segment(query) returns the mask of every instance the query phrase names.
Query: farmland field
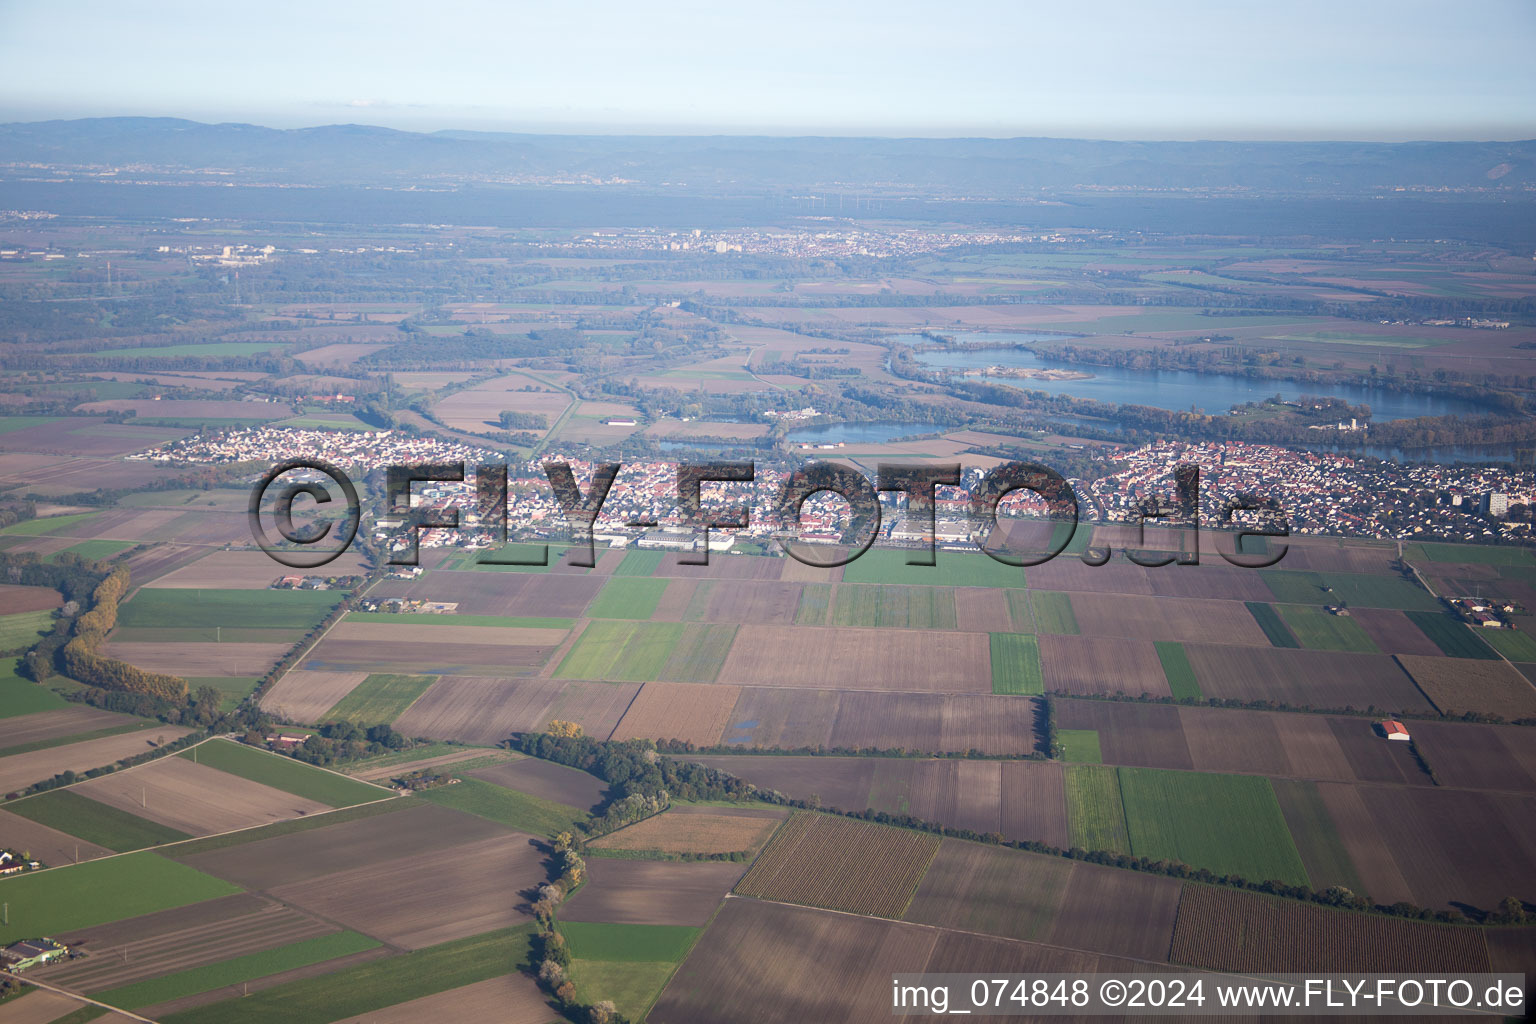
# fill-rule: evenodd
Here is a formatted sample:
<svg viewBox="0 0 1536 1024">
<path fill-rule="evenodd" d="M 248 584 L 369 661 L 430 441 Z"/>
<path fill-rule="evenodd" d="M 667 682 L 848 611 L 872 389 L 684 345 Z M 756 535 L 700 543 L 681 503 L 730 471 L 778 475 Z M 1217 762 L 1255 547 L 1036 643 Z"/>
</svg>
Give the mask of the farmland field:
<svg viewBox="0 0 1536 1024">
<path fill-rule="evenodd" d="M 52 935 L 154 911 L 181 906 L 239 892 L 235 886 L 147 851 L 0 880 L 0 894 L 9 905 L 9 924 L 0 926 L 0 942 L 8 943 L 31 936 Z"/>
<path fill-rule="evenodd" d="M 737 885 L 738 894 L 875 916 L 900 917 L 940 844 L 933 836 L 819 814 L 797 812 L 783 825 Z"/>
<path fill-rule="evenodd" d="M 1526 632 L 1504 629 L 1486 631 L 1481 635 L 1483 640 L 1510 661 L 1521 662 L 1536 662 L 1536 639 Z"/>
<path fill-rule="evenodd" d="M 743 875 L 743 864 L 728 862 L 687 862 L 594 858 L 588 861 L 588 883 L 561 906 L 559 914 L 561 921 L 699 926 L 707 923 L 725 896 Z"/>
<path fill-rule="evenodd" d="M 1482 934 L 1477 929 L 1419 922 L 1333 909 L 1246 892 L 1190 883 L 1183 888 L 1170 956 L 1173 961 L 1216 970 L 1271 973 L 1315 971 L 1384 972 L 1474 972 L 1491 970 Z"/>
<path fill-rule="evenodd" d="M 299 723 L 319 723 L 327 712 L 368 677 L 364 672 L 322 672 L 303 669 L 292 669 L 262 694 L 260 702 L 263 709 Z"/>
<path fill-rule="evenodd" d="M 1096 730 L 1076 729 L 1059 729 L 1057 735 L 1061 750 L 1061 759 L 1070 762 L 1093 764 L 1103 763 L 1099 734 Z"/>
<path fill-rule="evenodd" d="M 1134 697 L 1145 693 L 1154 696 L 1171 696 L 1169 686 L 1151 641 L 1100 637 L 1043 635 L 1038 638 L 1046 692 L 1083 695 L 1110 695 L 1121 693 Z M 1222 649 L 1244 652 L 1252 648 L 1234 647 Z"/>
<path fill-rule="evenodd" d="M 1343 886 L 1356 893 L 1364 893 L 1368 891 L 1355 869 L 1354 865 L 1316 784 L 1310 781 L 1274 779 L 1270 781 L 1285 818 L 1287 827 L 1295 842 L 1313 888 L 1324 889 L 1334 886 Z"/>
<path fill-rule="evenodd" d="M 1122 802 L 1118 772 L 1114 767 L 1091 765 L 1069 765 L 1065 770 L 1067 804 L 1072 846 L 1091 851 L 1100 850 L 1131 854 L 1131 843 L 1128 831 L 1126 809 Z"/>
<path fill-rule="evenodd" d="M 595 850 L 652 851 L 677 854 L 688 853 L 718 854 L 755 850 L 768 838 L 783 816 L 782 812 L 772 814 L 744 813 L 731 807 L 703 813 L 681 813 L 675 809 L 646 819 L 593 841 L 590 845 Z"/>
<path fill-rule="evenodd" d="M 1121 637 L 1151 641 L 1180 641 L 1264 645 L 1267 639 L 1252 618 L 1237 602 L 1164 595 L 1150 596 L 1091 593 L 1078 593 L 1070 598 L 1078 628 L 1072 631 L 1095 637 Z"/>
<path fill-rule="evenodd" d="M 805 584 L 802 588 L 793 619 L 795 625 L 826 625 L 833 598 L 834 587 L 830 584 Z"/>
<path fill-rule="evenodd" d="M 1001 588 L 1025 586 L 1025 569 L 1006 565 L 984 554 L 964 552 L 938 551 L 935 556 L 935 566 L 907 565 L 911 552 L 881 548 L 872 548 L 843 568 L 843 583 L 875 583 L 945 587 L 984 587 Z"/>
<path fill-rule="evenodd" d="M 390 797 L 390 791 L 304 764 L 291 758 L 220 739 L 216 739 L 197 745 L 196 754 L 198 763 L 333 807 L 343 807 Z M 183 751 L 176 756 L 192 759 L 193 751 Z"/>
<path fill-rule="evenodd" d="M 1378 653 L 1379 649 L 1362 627 L 1351 618 L 1330 613 L 1316 606 L 1293 605 L 1280 605 L 1277 610 L 1303 648 L 1318 650 L 1349 651 L 1363 653 Z"/>
<path fill-rule="evenodd" d="M 1471 627 L 1445 612 L 1438 611 L 1409 611 L 1404 614 L 1449 658 L 1496 660 L 1498 655 L 1484 643 L 1480 634 L 1474 633 Z"/>
<path fill-rule="evenodd" d="M 78 784 L 71 792 L 189 835 L 203 835 L 234 830 L 328 810 L 329 805 L 244 779 L 183 757 L 171 757 Z"/>
<path fill-rule="evenodd" d="M 53 615 L 50 610 L 39 610 L 0 615 L 0 650 L 13 651 L 31 647 L 45 634 L 52 629 Z"/>
<path fill-rule="evenodd" d="M 52 690 L 21 677 L 15 671 L 20 659 L 0 659 L 0 720 L 48 711 L 66 709 L 71 705 Z"/>
<path fill-rule="evenodd" d="M 606 784 L 585 771 L 531 757 L 526 757 L 491 767 L 474 770 L 474 777 L 550 801 L 583 810 L 589 809 L 600 802 L 606 789 Z"/>
<path fill-rule="evenodd" d="M 953 590 L 945 587 L 909 587 L 889 585 L 845 585 L 837 585 L 830 623 L 835 626 L 888 627 L 904 629 L 955 629 L 957 624 Z"/>
<path fill-rule="evenodd" d="M 1283 648 L 1297 648 L 1301 645 L 1290 629 L 1280 617 L 1272 605 L 1260 602 L 1247 602 L 1246 607 L 1272 646 Z"/>
<path fill-rule="evenodd" d="M 1254 881 L 1277 879 L 1291 885 L 1308 886 L 1308 877 L 1268 780 L 1260 777 L 1182 772 L 1126 767 L 1117 769 L 1132 853 L 1156 860 L 1175 860 L 1221 874 L 1235 874 Z"/>
<path fill-rule="evenodd" d="M 57 789 L 5 805 L 7 811 L 92 844 L 117 852 L 124 852 L 188 838 L 189 834 L 86 797 L 70 789 Z"/>
<path fill-rule="evenodd" d="M 1439 710 L 1446 714 L 1456 714 L 1473 711 L 1500 716 L 1507 721 L 1536 717 L 1536 688 L 1502 660 L 1493 661 L 1401 655 L 1396 659 Z"/>
<path fill-rule="evenodd" d="M 614 740 L 638 738 L 658 740 L 681 740 L 703 747 L 717 745 L 739 696 L 741 687 L 688 683 L 646 682 L 612 733 Z"/>
<path fill-rule="evenodd" d="M 587 610 L 588 616 L 595 618 L 628 619 L 649 619 L 655 611 L 658 603 L 667 586 L 665 579 L 623 577 L 617 576 L 607 582 Z"/>
<path fill-rule="evenodd" d="M 567 678 L 644 682 L 658 678 L 683 632 L 682 623 L 640 622 L 620 620 L 598 620 L 590 623 L 555 670 L 556 677 Z"/>
<path fill-rule="evenodd" d="M 1038 632 L 1049 634 L 1078 635 L 1080 630 L 1069 595 L 1060 592 L 1033 590 L 1029 592 L 1029 601 L 1032 608 Z"/>
<path fill-rule="evenodd" d="M 716 679 L 730 651 L 738 628 L 734 625 L 720 624 L 687 623 L 661 672 L 661 678 L 686 683 L 709 683 Z"/>
<path fill-rule="evenodd" d="M 1203 694 L 1210 699 L 1268 700 L 1290 705 L 1320 708 L 1371 707 L 1401 711 L 1429 712 L 1433 708 L 1393 658 L 1383 655 L 1193 644 L 1184 647 Z"/>
<path fill-rule="evenodd" d="M 346 721 L 362 725 L 389 724 L 401 715 L 436 681 L 436 677 L 392 674 L 371 674 L 351 690 L 321 717 L 320 721 Z"/>
<path fill-rule="evenodd" d="M 740 685 L 802 687 L 810 680 L 819 680 L 824 686 L 899 691 L 966 693 L 990 693 L 987 640 L 983 635 L 940 631 L 849 629 L 744 624 L 738 629 L 735 643 L 721 671 L 721 678 Z"/>
<path fill-rule="evenodd" d="M 1426 591 L 1396 576 L 1333 572 L 1308 572 L 1274 569 L 1260 569 L 1259 575 L 1278 603 L 1312 605 L 1345 603 L 1351 606 L 1381 608 L 1433 610 L 1438 606 L 1435 598 Z"/>
<path fill-rule="evenodd" d="M 341 594 L 333 591 L 232 590 L 188 588 L 184 589 L 142 589 L 120 608 L 118 619 L 119 627 L 194 629 L 198 628 L 307 630 L 317 624 L 340 600 Z"/>
<path fill-rule="evenodd" d="M 1044 694 L 1038 645 L 1035 636 L 1007 633 L 992 633 L 989 637 L 993 694 Z"/>
<path fill-rule="evenodd" d="M 393 724 L 396 730 L 406 735 L 456 740 L 490 746 L 502 742 L 512 733 L 539 730 L 553 719 L 576 722 L 589 735 L 606 737 L 613 730 L 638 691 L 640 684 L 567 681 L 556 679 L 452 675 L 442 677 Z"/>
<path fill-rule="evenodd" d="M 171 742 L 192 731 L 182 726 L 169 726 L 156 724 L 149 728 L 46 747 L 0 758 L 0 792 L 6 793 L 23 789 L 32 784 L 69 770 L 79 773 L 126 758 L 151 752 L 165 743 Z"/>
<path fill-rule="evenodd" d="M 1176 699 L 1182 700 L 1189 699 L 1197 700 L 1203 697 L 1196 677 L 1181 643 L 1166 641 L 1154 641 L 1154 646 L 1172 695 Z"/>
<path fill-rule="evenodd" d="M 436 804 L 462 811 L 526 832 L 551 837 L 563 831 L 573 830 L 578 822 L 587 816 L 582 810 L 475 778 L 462 778 L 456 783 L 421 791 L 422 798 Z"/>
<path fill-rule="evenodd" d="M 657 550 L 638 550 L 625 551 L 622 561 L 612 574 L 617 577 L 648 577 L 653 575 L 661 564 L 664 552 Z"/>
<path fill-rule="evenodd" d="M 1019 939 L 1045 941 L 1053 927 L 1075 865 L 1071 860 L 1053 857 L 1023 855 L 1011 850 L 945 839 L 904 915 L 904 920 Z"/>
</svg>

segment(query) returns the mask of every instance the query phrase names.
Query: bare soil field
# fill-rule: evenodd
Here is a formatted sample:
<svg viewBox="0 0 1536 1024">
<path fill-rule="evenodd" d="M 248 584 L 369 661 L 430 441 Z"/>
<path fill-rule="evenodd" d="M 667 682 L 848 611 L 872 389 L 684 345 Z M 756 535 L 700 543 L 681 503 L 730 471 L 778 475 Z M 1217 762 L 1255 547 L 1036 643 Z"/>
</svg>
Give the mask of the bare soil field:
<svg viewBox="0 0 1536 1024">
<path fill-rule="evenodd" d="M 134 487 L 177 475 L 179 471 L 167 466 L 137 462 L 130 463 L 109 459 L 9 452 L 0 455 L 0 482 L 27 485 L 30 491 L 45 497 L 56 497 L 104 487 Z"/>
<path fill-rule="evenodd" d="M 279 419 L 293 415 L 293 408 L 285 403 L 249 402 L 233 400 L 141 399 L 115 399 L 82 404 L 78 408 L 81 412 L 106 414 L 132 411 L 136 416 L 205 419 Z"/>
<path fill-rule="evenodd" d="M 1397 555 L 1395 547 L 1389 543 L 1374 545 L 1326 537 L 1293 537 L 1284 539 L 1287 551 L 1278 568 L 1309 571 L 1390 574 Z"/>
<path fill-rule="evenodd" d="M 707 923 L 721 900 L 743 874 L 744 864 L 728 862 L 677 862 L 593 858 L 588 861 L 588 882 L 579 893 L 561 907 L 560 919 L 577 922 L 684 925 L 697 927 Z"/>
<path fill-rule="evenodd" d="M 81 1010 L 85 1004 L 69 996 L 42 989 L 33 988 L 26 998 L 7 1001 L 4 1006 L 6 1024 L 47 1024 Z M 119 1024 L 133 1019 L 121 1014 L 114 1013 L 107 1017 L 98 1018 L 110 1024 Z"/>
<path fill-rule="evenodd" d="M 1293 705 L 1332 708 L 1351 706 L 1362 710 L 1370 706 L 1391 710 L 1431 713 L 1434 709 L 1390 656 L 1292 649 L 1231 647 L 1220 645 L 1186 644 L 1185 651 L 1203 693 L 1210 698 L 1234 698 L 1244 700 L 1270 700 Z"/>
<path fill-rule="evenodd" d="M 77 855 L 80 862 L 106 856 L 112 856 L 114 852 L 5 810 L 0 810 L 0 846 L 22 852 L 29 852 L 33 858 L 50 867 L 75 863 Z"/>
<path fill-rule="evenodd" d="M 1529 902 L 1536 899 L 1536 798 L 1428 788 L 1361 786 L 1361 794 L 1380 841 L 1390 852 L 1413 894 L 1412 901 L 1424 906 L 1441 907 L 1465 902 L 1484 909 L 1495 909 L 1502 898 L 1511 895 Z"/>
<path fill-rule="evenodd" d="M 596 840 L 590 846 L 601 849 L 717 854 L 756 850 L 770 835 L 788 813 L 786 809 L 771 817 L 735 813 L 733 808 L 721 808 L 705 813 L 680 814 L 672 812 L 657 815 Z"/>
<path fill-rule="evenodd" d="M 1052 635 L 1041 635 L 1039 639 L 1040 656 L 1046 691 L 1088 695 L 1109 695 L 1120 693 L 1135 696 L 1145 693 L 1157 696 L 1171 696 L 1170 691 L 1152 641 Z"/>
<path fill-rule="evenodd" d="M 660 682 L 644 683 L 610 738 L 617 740 L 638 738 L 683 740 L 698 746 L 712 746 L 718 743 L 740 693 L 741 687 L 726 685 Z"/>
<path fill-rule="evenodd" d="M 178 569 L 189 565 L 207 554 L 206 547 L 174 544 L 159 544 L 132 555 L 128 558 L 131 580 L 138 585 L 146 585 L 159 578 Z"/>
<path fill-rule="evenodd" d="M 643 431 L 647 437 L 667 438 L 724 437 L 745 440 L 761 437 L 769 432 L 770 426 L 765 423 L 737 423 L 718 421 L 696 420 L 685 423 L 680 420 L 669 418 L 662 418 Z"/>
<path fill-rule="evenodd" d="M 1526 728 L 1506 726 L 1419 721 L 1413 723 L 1412 732 L 1415 743 L 1432 765 L 1443 785 L 1480 789 L 1536 792 L 1536 749 Z"/>
<path fill-rule="evenodd" d="M 1258 573 L 1254 570 L 1231 566 L 1217 559 L 1206 558 L 1199 566 L 1171 565 L 1146 569 L 1147 578 L 1153 595 L 1160 597 L 1206 599 L 1235 602 L 1253 600 L 1264 600 L 1271 596 Z"/>
<path fill-rule="evenodd" d="M 1477 972 L 1491 970 L 1483 933 L 1477 929 L 1433 924 L 1338 910 L 1228 889 L 1189 883 L 1181 899 L 1171 952 L 1172 961 L 1221 970 L 1275 973 L 1315 970 L 1361 972 Z"/>
<path fill-rule="evenodd" d="M 1350 861 L 1354 867 L 1367 895 L 1376 903 L 1388 905 L 1401 901 L 1414 901 L 1414 894 L 1398 865 L 1392 850 L 1384 844 L 1368 809 L 1366 791 L 1356 785 L 1337 783 L 1317 783 L 1317 790 Z"/>
<path fill-rule="evenodd" d="M 401 672 L 432 675 L 494 671 L 510 677 L 532 675 L 547 662 L 556 645 L 534 646 L 516 643 L 430 642 L 435 639 L 447 640 L 445 633 L 460 631 L 454 627 L 421 626 L 429 634 L 420 640 L 347 639 L 331 635 L 311 650 L 303 662 L 306 668 L 319 671 Z M 488 640 L 504 630 L 476 627 L 462 627 Z M 387 630 L 395 627 L 379 623 L 378 628 Z M 255 674 L 230 672 L 225 674 Z"/>
<path fill-rule="evenodd" d="M 791 748 L 828 746 L 841 695 L 838 691 L 789 689 L 770 687 L 742 687 L 736 706 L 730 715 L 720 742 L 731 745 Z"/>
<path fill-rule="evenodd" d="M 1064 946 L 1150 960 L 1167 960 L 1181 886 L 1175 879 L 1079 863 L 1073 871 L 1055 925 L 1046 941 Z"/>
<path fill-rule="evenodd" d="M 500 676 L 447 675 L 431 686 L 393 725 L 407 735 L 491 745 L 505 740 L 511 733 L 538 730 L 552 719 L 578 722 L 587 734 L 607 739 L 640 689 L 638 683 L 593 683 L 534 678 L 508 678 Z"/>
<path fill-rule="evenodd" d="M 1013 627 L 1009 606 L 1003 591 L 991 589 L 973 588 L 957 588 L 953 591 L 958 629 L 967 632 L 1011 632 Z"/>
<path fill-rule="evenodd" d="M 0 719 L 0 749 L 25 745 L 138 722 L 133 716 L 105 711 L 83 705 L 69 707 Z"/>
<path fill-rule="evenodd" d="M 294 722 L 312 724 L 320 722 L 325 714 L 366 678 L 366 672 L 325 672 L 302 669 L 291 669 L 262 695 L 260 703 L 263 709 Z"/>
<path fill-rule="evenodd" d="M 515 832 L 485 839 L 461 842 L 428 862 L 416 857 L 397 856 L 381 863 L 346 870 L 271 890 L 274 896 L 369 935 L 411 950 L 523 923 L 531 916 L 515 895 L 519 885 L 508 880 L 541 878 L 544 855 L 533 836 Z"/>
<path fill-rule="evenodd" d="M 1069 598 L 1082 635 L 1132 638 L 1146 640 L 1170 640 L 1269 646 L 1269 641 L 1245 606 L 1237 601 L 1193 599 L 1160 596 L 1154 597 L 1079 592 Z"/>
<path fill-rule="evenodd" d="M 480 570 L 460 571 L 435 570 L 422 580 L 410 585 L 402 596 L 458 602 L 458 613 L 482 615 L 577 618 L 604 584 L 601 577 L 554 572 L 540 573 L 497 572 Z"/>
<path fill-rule="evenodd" d="M 427 996 L 336 1022 L 336 1024 L 417 1024 L 422 1021 L 495 1022 L 499 1024 L 548 1024 L 558 1012 L 532 979 L 520 973 L 513 973 Z"/>
<path fill-rule="evenodd" d="M 553 648 L 566 638 L 568 631 L 561 628 L 539 628 L 460 626 L 449 624 L 395 623 L 344 621 L 337 624 L 329 633 L 327 639 L 381 643 L 412 643 L 424 646 L 439 645 L 457 647 L 489 646 L 498 647 L 532 647 Z M 451 623 L 452 616 L 443 616 Z"/>
<path fill-rule="evenodd" d="M 219 551 L 210 552 L 187 566 L 165 573 L 149 585 L 159 588 L 195 589 L 204 588 L 261 590 L 266 588 L 277 579 L 292 572 L 261 551 Z M 320 570 L 329 575 L 365 574 L 367 569 L 360 557 L 349 550 Z"/>
<path fill-rule="evenodd" d="M 1167 705 L 1061 700 L 1056 704 L 1058 728 L 1096 730 L 1104 763 L 1153 767 L 1190 769 L 1193 764 L 1179 707 Z"/>
<path fill-rule="evenodd" d="M 844 566 L 828 567 L 809 565 L 796 559 L 787 557 L 779 560 L 781 567 L 778 577 L 786 582 L 809 583 L 833 583 L 842 582 Z"/>
<path fill-rule="evenodd" d="M 1390 654 L 1404 654 L 1440 657 L 1444 654 L 1421 630 L 1400 611 L 1388 609 L 1350 608 L 1350 614 L 1382 652 Z"/>
<path fill-rule="evenodd" d="M 724 682 L 772 686 L 801 686 L 810 678 L 839 683 L 839 688 L 914 692 L 991 693 L 990 656 L 986 634 L 907 630 L 842 629 L 747 625 L 742 625 L 719 678 Z"/>
<path fill-rule="evenodd" d="M 606 786 L 602 781 L 584 771 L 536 758 L 527 757 L 472 772 L 473 777 L 582 810 L 588 810 L 602 801 Z"/>
<path fill-rule="evenodd" d="M 686 618 L 692 620 L 763 625 L 793 625 L 802 587 L 799 583 L 722 579 L 699 582 Z"/>
<path fill-rule="evenodd" d="M 194 836 L 208 835 L 292 818 L 330 809 L 328 805 L 255 782 L 174 755 L 134 769 L 89 780 L 74 789 L 79 794 Z"/>
<path fill-rule="evenodd" d="M 501 431 L 499 416 L 504 411 L 542 414 L 548 424 L 553 425 L 570 404 L 570 397 L 520 373 L 493 379 L 445 397 L 435 407 L 436 415 L 451 428 L 472 432 Z"/>
<path fill-rule="evenodd" d="M 1065 792 L 1065 777 L 1060 764 L 1022 761 L 1003 762 L 1000 830 L 1006 838 L 1036 840 L 1067 849 L 1071 844 Z"/>
<path fill-rule="evenodd" d="M 1039 702 L 1030 698 L 1008 695 L 949 695 L 944 698 L 940 711 L 941 723 L 940 745 L 935 752 L 965 752 L 973 749 L 996 755 L 1020 755 L 1030 753 L 1035 745 L 1035 720 L 1039 710 Z M 898 703 L 908 698 L 897 698 Z"/>
<path fill-rule="evenodd" d="M 22 789 L 67 770 L 79 773 L 152 750 L 157 746 L 178 739 L 192 730 L 184 727 L 159 724 L 148 729 L 32 751 L 0 758 L 0 794 Z"/>
<path fill-rule="evenodd" d="M 103 653 L 150 672 L 158 672 L 185 677 L 261 677 L 292 647 L 290 643 L 191 642 L 187 643 L 121 642 L 108 640 Z"/>
<path fill-rule="evenodd" d="M 0 616 L 31 611 L 49 610 L 60 607 L 63 603 L 62 593 L 49 587 L 0 584 Z"/>
<path fill-rule="evenodd" d="M 339 343 L 320 347 L 297 354 L 294 358 L 308 366 L 347 366 L 366 356 L 389 346 L 382 344 L 354 343 Z"/>
<path fill-rule="evenodd" d="M 1442 713 L 1451 715 L 1474 711 L 1501 716 L 1510 721 L 1536 717 L 1536 687 L 1503 661 L 1442 658 L 1402 655 L 1395 660 L 1411 675 L 1412 679 Z"/>
<path fill-rule="evenodd" d="M 1029 588 L 1075 593 L 1088 592 L 1151 595 L 1153 591 L 1148 574 L 1157 571 L 1117 560 L 1095 567 L 1085 565 L 1080 559 L 1063 555 L 1038 566 L 1032 566 L 1025 570 Z M 1164 567 L 1174 572 L 1174 567 Z"/>
<path fill-rule="evenodd" d="M 1063 858 L 1035 855 L 974 843 L 945 839 L 902 920 L 1023 940 L 1044 941 L 1055 923 L 1067 885 L 1076 865 Z"/>
<path fill-rule="evenodd" d="M 69 456 L 106 458 L 143 450 L 189 434 L 190 430 L 110 423 L 102 417 L 67 417 L 60 420 L 8 432 L 0 436 L 0 451 L 52 454 Z"/>
<path fill-rule="evenodd" d="M 310 881 L 337 873 L 405 860 L 420 869 L 423 858 L 454 849 L 461 844 L 508 837 L 507 829 L 491 821 L 430 803 L 414 802 L 399 810 L 304 831 L 262 839 L 220 849 L 182 854 L 173 846 L 165 854 L 200 870 L 253 890 L 265 890 Z"/>
<path fill-rule="evenodd" d="M 684 621 L 695 594 L 702 583 L 694 579 L 674 579 L 669 581 L 651 617 L 653 621 Z"/>
<path fill-rule="evenodd" d="M 1371 720 L 1355 720 L 1347 718 L 1334 718 L 1327 721 L 1355 777 L 1360 781 L 1383 782 L 1405 785 L 1432 786 L 1433 782 L 1420 767 L 1404 743 L 1387 741 L 1376 734 Z"/>
</svg>

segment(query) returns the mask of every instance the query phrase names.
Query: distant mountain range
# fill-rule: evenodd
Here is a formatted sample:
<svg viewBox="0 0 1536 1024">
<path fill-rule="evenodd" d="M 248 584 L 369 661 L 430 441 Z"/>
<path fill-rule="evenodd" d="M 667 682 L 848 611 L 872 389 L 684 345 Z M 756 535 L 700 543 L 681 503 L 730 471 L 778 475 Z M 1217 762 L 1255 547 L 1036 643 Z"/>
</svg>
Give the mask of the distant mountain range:
<svg viewBox="0 0 1536 1024">
<path fill-rule="evenodd" d="M 576 136 L 446 131 L 425 134 L 355 124 L 284 130 L 244 124 L 208 124 L 172 118 L 103 118 L 0 125 L 0 176 L 13 180 L 35 174 L 35 164 L 54 169 L 128 169 L 136 180 L 230 177 L 247 182 L 341 185 L 451 185 L 475 182 L 544 183 L 630 182 L 643 187 L 678 186 L 738 195 L 801 189 L 1005 198 L 1083 189 L 1220 191 L 1229 189 L 1283 195 L 1357 195 L 1399 189 L 1482 189 L 1510 195 L 1536 185 L 1536 141 L 1380 143 L 1328 142 L 1121 142 L 1051 139 L 916 139 L 720 136 Z"/>
</svg>

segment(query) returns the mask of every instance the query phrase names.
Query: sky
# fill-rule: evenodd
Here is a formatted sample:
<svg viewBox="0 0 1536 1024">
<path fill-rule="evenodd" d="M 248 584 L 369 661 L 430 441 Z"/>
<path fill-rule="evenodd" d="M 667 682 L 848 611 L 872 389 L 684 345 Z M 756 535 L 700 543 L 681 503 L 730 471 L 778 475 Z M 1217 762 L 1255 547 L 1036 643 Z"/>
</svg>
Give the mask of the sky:
<svg viewBox="0 0 1536 1024">
<path fill-rule="evenodd" d="M 1120 139 L 1536 139 L 1536 0 L 1101 0 L 1080 4 L 1026 0 L 640 2 L 623 0 L 469 2 L 465 0 L 261 3 L 0 0 L 0 122 L 120 115 L 173 116 L 289 127 L 358 122 L 413 130 L 462 129 L 550 132 L 924 136 L 1045 136 Z"/>
</svg>

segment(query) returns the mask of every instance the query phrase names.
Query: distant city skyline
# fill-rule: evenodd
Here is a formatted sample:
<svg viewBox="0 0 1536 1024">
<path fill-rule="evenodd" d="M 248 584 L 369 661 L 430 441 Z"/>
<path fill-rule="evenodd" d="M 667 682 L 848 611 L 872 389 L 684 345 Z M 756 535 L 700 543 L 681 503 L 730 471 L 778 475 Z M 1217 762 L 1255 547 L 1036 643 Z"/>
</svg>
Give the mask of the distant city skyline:
<svg viewBox="0 0 1536 1024">
<path fill-rule="evenodd" d="M 695 2 L 652 7 L 602 0 L 580 5 L 525 5 L 446 0 L 425 7 L 397 2 L 302 4 L 284 0 L 253 6 L 166 2 L 49 4 L 33 0 L 0 0 L 0 121 L 133 115 L 299 127 L 350 122 L 426 131 L 445 129 L 592 133 L 1060 137 L 1119 139 L 1530 139 L 1536 128 L 1536 4 L 1526 0 L 1470 0 L 1452 7 L 1426 0 L 1295 1 L 1284 5 L 1181 0 L 1158 3 L 1102 2 L 1087 8 L 1001 0 L 922 4 L 893 0 L 824 5 L 798 0 L 750 6 Z"/>
</svg>

